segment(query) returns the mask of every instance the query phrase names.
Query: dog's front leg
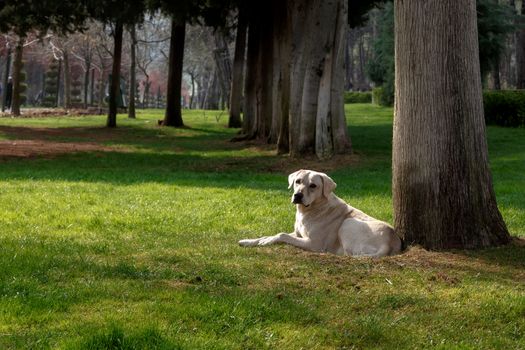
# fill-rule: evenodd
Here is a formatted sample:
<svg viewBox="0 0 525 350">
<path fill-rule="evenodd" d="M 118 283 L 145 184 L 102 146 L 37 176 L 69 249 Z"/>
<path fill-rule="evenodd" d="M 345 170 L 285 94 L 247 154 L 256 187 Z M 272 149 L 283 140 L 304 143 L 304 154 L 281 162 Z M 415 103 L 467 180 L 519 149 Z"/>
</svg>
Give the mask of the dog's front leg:
<svg viewBox="0 0 525 350">
<path fill-rule="evenodd" d="M 240 246 L 262 246 L 274 244 L 283 243 L 289 244 L 293 246 L 307 250 L 310 250 L 311 241 L 307 238 L 298 237 L 295 233 L 287 234 L 289 233 L 279 233 L 279 234 L 272 236 L 263 237 L 255 239 L 247 239 L 239 241 Z"/>
</svg>

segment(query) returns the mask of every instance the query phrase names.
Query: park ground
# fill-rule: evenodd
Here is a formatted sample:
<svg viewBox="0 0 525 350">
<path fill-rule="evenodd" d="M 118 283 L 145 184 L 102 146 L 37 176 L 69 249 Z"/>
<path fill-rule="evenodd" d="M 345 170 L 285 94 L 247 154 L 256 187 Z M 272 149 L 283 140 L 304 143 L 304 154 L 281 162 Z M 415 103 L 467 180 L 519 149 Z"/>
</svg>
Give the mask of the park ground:
<svg viewBox="0 0 525 350">
<path fill-rule="evenodd" d="M 262 143 L 229 143 L 236 131 L 225 128 L 227 117 L 223 111 L 187 111 L 184 115 L 187 129 L 159 128 L 156 120 L 163 118 L 160 111 L 141 111 L 135 121 L 120 115 L 117 129 L 104 129 L 105 116 L 0 118 L 0 349 L 341 349 L 525 349 L 525 245 L 520 237 L 525 238 L 525 129 L 488 127 L 490 161 L 498 203 L 515 242 L 508 246 L 478 251 L 430 252 L 414 246 L 400 256 L 378 259 L 343 257 L 305 252 L 286 245 L 247 249 L 237 246 L 237 240 L 292 230 L 294 215 L 287 188 L 287 174 L 302 167 L 325 171 L 339 184 L 335 193 L 353 205 L 378 218 L 392 222 L 391 179 L 392 109 L 363 104 L 347 106 L 347 115 L 355 153 L 322 163 L 312 159 L 298 161 L 275 155 L 271 147 Z"/>
</svg>

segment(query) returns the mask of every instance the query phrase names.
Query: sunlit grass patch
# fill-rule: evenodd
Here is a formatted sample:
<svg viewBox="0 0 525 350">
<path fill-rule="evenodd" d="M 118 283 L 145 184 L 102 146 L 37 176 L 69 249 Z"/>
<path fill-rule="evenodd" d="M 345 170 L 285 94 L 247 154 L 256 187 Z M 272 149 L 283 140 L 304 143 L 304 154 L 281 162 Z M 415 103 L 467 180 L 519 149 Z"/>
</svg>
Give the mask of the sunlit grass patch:
<svg viewBox="0 0 525 350">
<path fill-rule="evenodd" d="M 70 143 L 89 141 L 120 148 L 110 152 L 84 152 L 44 157 L 0 159 L 0 349 L 32 348 L 97 349 L 339 349 L 382 348 L 386 349 L 425 348 L 524 348 L 525 246 L 516 245 L 480 251 L 439 253 L 414 248 L 399 256 L 376 260 L 308 253 L 286 245 L 246 249 L 236 245 L 239 239 L 292 231 L 295 216 L 287 182 L 287 159 L 277 155 L 265 144 L 228 142 L 238 131 L 226 129 L 226 116 L 220 112 L 186 111 L 183 116 L 188 129 L 159 128 L 162 111 L 141 111 L 135 121 L 119 116 L 117 129 L 108 131 L 104 128 L 105 116 L 14 119 L 0 117 L 0 139 L 13 140 L 23 136 Z M 367 105 L 347 106 L 349 129 L 357 156 L 346 163 L 328 165 L 310 160 L 306 163 L 322 171 L 325 166 L 337 184 L 337 195 L 373 216 L 392 222 L 391 177 L 391 137 L 392 109 Z M 525 129 L 488 128 L 491 165 L 499 206 L 513 236 L 525 236 L 524 196 L 525 192 Z M 62 128 L 58 133 L 42 131 L 22 134 L 16 128 Z"/>
</svg>

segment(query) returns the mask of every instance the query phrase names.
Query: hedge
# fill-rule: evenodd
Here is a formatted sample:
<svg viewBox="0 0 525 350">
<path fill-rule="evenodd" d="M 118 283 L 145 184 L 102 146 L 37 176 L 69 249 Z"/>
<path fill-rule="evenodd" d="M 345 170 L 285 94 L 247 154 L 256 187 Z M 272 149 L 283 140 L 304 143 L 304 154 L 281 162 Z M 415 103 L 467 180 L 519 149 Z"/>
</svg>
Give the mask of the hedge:
<svg viewBox="0 0 525 350">
<path fill-rule="evenodd" d="M 484 111 L 486 124 L 497 125 L 507 127 L 525 127 L 525 90 L 500 90 L 496 91 L 483 91 Z"/>
<path fill-rule="evenodd" d="M 344 96 L 344 102 L 345 104 L 358 103 L 371 103 L 372 101 L 372 93 L 368 91 L 366 92 L 349 91 L 345 91 Z"/>
</svg>

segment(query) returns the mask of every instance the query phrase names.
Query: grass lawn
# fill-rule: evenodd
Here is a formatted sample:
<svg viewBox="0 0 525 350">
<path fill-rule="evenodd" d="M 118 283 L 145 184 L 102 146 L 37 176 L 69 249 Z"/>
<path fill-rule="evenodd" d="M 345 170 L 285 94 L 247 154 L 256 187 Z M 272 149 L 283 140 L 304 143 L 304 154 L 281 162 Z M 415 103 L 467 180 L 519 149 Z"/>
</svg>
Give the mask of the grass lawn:
<svg viewBox="0 0 525 350">
<path fill-rule="evenodd" d="M 496 249 L 439 253 L 413 248 L 401 255 L 377 260 L 308 253 L 289 246 L 240 248 L 237 240 L 292 230 L 295 212 L 287 188 L 287 172 L 303 167 L 327 171 L 338 184 L 336 193 L 348 202 L 374 216 L 392 223 L 391 180 L 391 138 L 392 110 L 369 105 L 347 105 L 347 113 L 355 154 L 322 164 L 313 160 L 289 162 L 264 145 L 227 142 L 236 133 L 224 127 L 228 117 L 222 112 L 194 111 L 183 114 L 187 129 L 158 128 L 156 121 L 163 117 L 160 111 L 141 112 L 135 121 L 119 116 L 117 130 L 104 129 L 105 117 L 0 118 L 0 147 L 41 147 L 42 152 L 0 156 L 0 349 L 397 349 L 525 349 L 525 245 L 519 243 Z M 525 237 L 525 129 L 488 128 L 490 159 L 498 202 L 512 236 Z M 67 145 L 91 145 L 77 153 L 58 152 Z"/>
</svg>

